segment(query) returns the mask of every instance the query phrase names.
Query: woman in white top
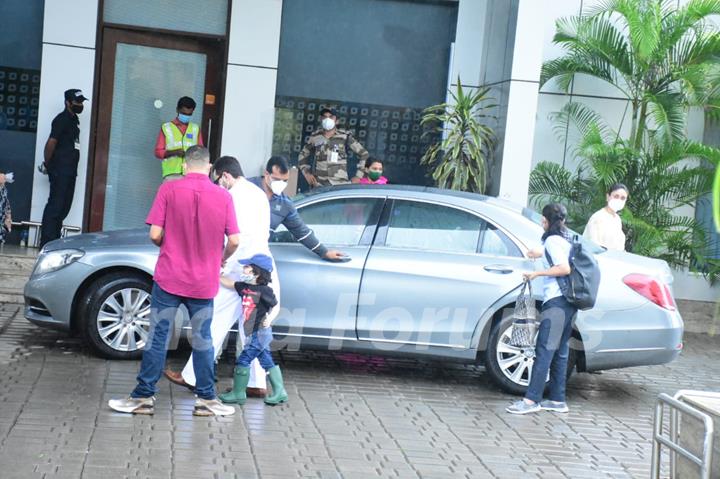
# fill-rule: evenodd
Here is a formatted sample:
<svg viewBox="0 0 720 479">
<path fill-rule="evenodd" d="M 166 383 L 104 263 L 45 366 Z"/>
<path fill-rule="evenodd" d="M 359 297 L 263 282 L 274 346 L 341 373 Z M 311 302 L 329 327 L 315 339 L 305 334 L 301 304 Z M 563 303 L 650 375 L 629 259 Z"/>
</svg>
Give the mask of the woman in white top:
<svg viewBox="0 0 720 479">
<path fill-rule="evenodd" d="M 607 194 L 607 205 L 603 208 L 592 215 L 587 224 L 583 236 L 608 250 L 613 250 L 624 251 L 626 238 L 622 228 L 622 222 L 618 212 L 624 208 L 628 195 L 628 190 L 626 186 L 617 182 L 611 186 Z"/>
<path fill-rule="evenodd" d="M 535 346 L 535 357 L 531 373 L 530 382 L 524 399 L 517 401 L 505 410 L 514 414 L 525 414 L 545 410 L 557 412 L 568 412 L 565 395 L 566 375 L 569 353 L 569 341 L 571 336 L 573 321 L 578 309 L 569 303 L 563 294 L 559 282 L 571 272 L 569 261 L 571 248 L 565 223 L 567 212 L 563 204 L 551 203 L 544 207 L 542 213 L 542 225 L 545 232 L 542 237 L 544 248 L 533 249 L 527 253 L 530 258 L 543 258 L 545 269 L 524 274 L 525 280 L 530 281 L 537 277 L 543 277 L 543 303 L 541 309 L 541 318 Z M 548 386 L 548 399 L 542 400 L 548 371 L 551 377 Z"/>
</svg>

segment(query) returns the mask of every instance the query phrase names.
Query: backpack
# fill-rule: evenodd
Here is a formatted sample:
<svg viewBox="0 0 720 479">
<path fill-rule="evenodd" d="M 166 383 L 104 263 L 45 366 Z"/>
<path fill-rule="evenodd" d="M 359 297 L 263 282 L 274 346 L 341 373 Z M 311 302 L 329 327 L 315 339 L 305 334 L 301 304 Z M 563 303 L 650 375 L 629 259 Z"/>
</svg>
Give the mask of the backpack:
<svg viewBox="0 0 720 479">
<path fill-rule="evenodd" d="M 591 309 L 595 304 L 601 276 L 600 270 L 594 255 L 586 249 L 583 246 L 578 235 L 574 235 L 571 242 L 571 249 L 569 257 L 569 263 L 571 270 L 570 274 L 566 276 L 556 277 L 562 293 L 568 302 L 574 306 L 579 310 L 584 310 Z M 551 258 L 546 249 L 545 255 L 551 267 L 554 266 Z"/>
</svg>

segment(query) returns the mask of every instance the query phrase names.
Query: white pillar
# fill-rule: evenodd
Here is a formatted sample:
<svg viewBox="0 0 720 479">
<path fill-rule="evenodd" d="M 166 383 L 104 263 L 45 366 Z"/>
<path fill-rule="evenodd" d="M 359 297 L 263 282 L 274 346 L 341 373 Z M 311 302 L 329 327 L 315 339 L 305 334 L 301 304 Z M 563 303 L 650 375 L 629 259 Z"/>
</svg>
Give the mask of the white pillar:
<svg viewBox="0 0 720 479">
<path fill-rule="evenodd" d="M 98 7 L 98 0 L 45 0 L 41 77 L 35 157 L 35 165 L 43 161 L 44 146 L 49 136 L 53 118 L 65 108 L 63 92 L 71 88 L 81 89 L 86 97 L 93 101 L 93 90 L 95 66 L 95 53 Z M 91 109 L 91 105 L 86 101 L 86 108 L 80 116 L 80 155 L 78 174 L 72 208 L 64 224 L 82 227 L 87 173 Z M 47 176 L 42 175 L 35 168 L 34 173 L 30 220 L 40 222 L 49 192 L 49 184 Z"/>
<path fill-rule="evenodd" d="M 229 49 L 223 120 L 222 142 L 221 149 L 223 155 L 231 155 L 238 158 L 247 177 L 258 175 L 271 154 L 274 119 L 274 111 L 282 9 L 282 0 L 233 0 L 229 39 Z"/>
<path fill-rule="evenodd" d="M 509 91 L 499 192 L 500 197 L 522 205 L 527 205 L 528 195 L 529 177 L 532 167 L 532 156 L 537 109 L 540 71 L 542 64 L 544 25 L 543 18 L 545 10 L 542 3 L 535 0 L 520 0 L 519 3 L 512 60 L 512 72 L 509 84 Z"/>
<path fill-rule="evenodd" d="M 453 52 L 451 76 L 448 82 L 454 89 L 459 75 L 463 85 L 478 87 L 482 84 L 481 71 L 481 66 L 484 62 L 481 56 L 484 50 L 482 48 L 484 41 L 487 4 L 487 0 L 459 0 L 456 30 L 456 38 Z"/>
</svg>

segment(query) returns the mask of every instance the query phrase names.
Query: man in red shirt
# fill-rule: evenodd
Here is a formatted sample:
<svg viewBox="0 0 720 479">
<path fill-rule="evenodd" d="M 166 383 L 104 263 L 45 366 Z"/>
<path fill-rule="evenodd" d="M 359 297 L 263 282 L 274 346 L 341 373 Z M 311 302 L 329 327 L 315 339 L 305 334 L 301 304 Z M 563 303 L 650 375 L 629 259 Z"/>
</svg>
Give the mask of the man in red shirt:
<svg viewBox="0 0 720 479">
<path fill-rule="evenodd" d="M 211 167 L 208 149 L 193 145 L 184 156 L 186 175 L 183 179 L 161 184 L 146 221 L 150 226 L 150 239 L 161 249 L 154 273 L 151 306 L 151 328 L 137 380 L 137 385 L 128 398 L 109 400 L 109 407 L 119 412 L 138 414 L 153 414 L 156 384 L 161 376 L 165 362 L 170 329 L 180 305 L 185 305 L 190 315 L 192 329 L 193 365 L 197 379 L 194 416 L 231 415 L 236 411 L 217 400 L 213 377 L 214 352 L 210 330 L 214 298 L 218 292 L 221 265 L 237 250 L 240 239 L 232 198 L 227 191 L 213 184 L 208 176 Z M 223 250 L 223 242 L 227 235 L 227 243 Z"/>
<path fill-rule="evenodd" d="M 183 157 L 189 148 L 196 145 L 204 146 L 202 135 L 198 124 L 190 121 L 196 107 L 196 103 L 192 98 L 185 96 L 179 99 L 176 107 L 177 115 L 173 120 L 162 125 L 156 141 L 155 150 L 155 156 L 162 161 L 162 175 L 164 181 L 178 179 L 183 176 Z"/>
</svg>

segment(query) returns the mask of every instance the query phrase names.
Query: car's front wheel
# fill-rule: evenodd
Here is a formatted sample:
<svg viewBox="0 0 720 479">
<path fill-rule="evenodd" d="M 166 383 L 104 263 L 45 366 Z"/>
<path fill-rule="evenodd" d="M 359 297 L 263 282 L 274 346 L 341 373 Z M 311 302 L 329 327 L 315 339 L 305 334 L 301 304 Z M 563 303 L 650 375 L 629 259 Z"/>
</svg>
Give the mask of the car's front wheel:
<svg viewBox="0 0 720 479">
<path fill-rule="evenodd" d="M 491 379 L 502 389 L 512 394 L 519 395 L 524 395 L 530 382 L 535 356 L 535 350 L 534 346 L 526 347 L 517 347 L 510 344 L 512 330 L 513 318 L 508 317 L 495 324 L 491 330 L 485 355 L 485 368 Z M 567 377 L 571 375 L 576 363 L 576 356 L 575 351 L 571 349 L 568 360 Z"/>
<path fill-rule="evenodd" d="M 139 275 L 124 273 L 114 273 L 95 280 L 88 292 L 83 324 L 83 331 L 88 343 L 99 355 L 111 359 L 136 359 L 142 356 L 142 351 L 149 336 L 150 322 L 151 284 L 149 280 Z"/>
</svg>

